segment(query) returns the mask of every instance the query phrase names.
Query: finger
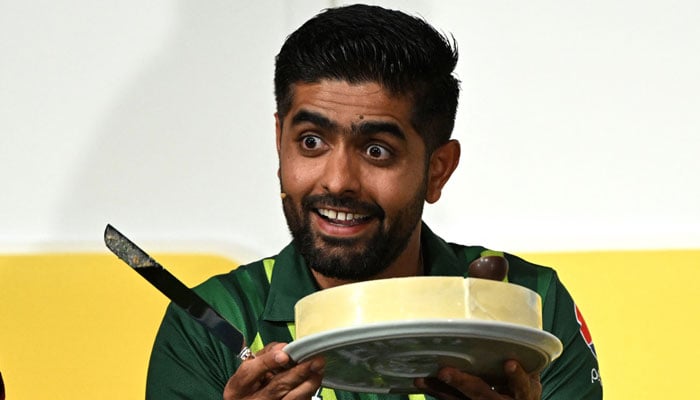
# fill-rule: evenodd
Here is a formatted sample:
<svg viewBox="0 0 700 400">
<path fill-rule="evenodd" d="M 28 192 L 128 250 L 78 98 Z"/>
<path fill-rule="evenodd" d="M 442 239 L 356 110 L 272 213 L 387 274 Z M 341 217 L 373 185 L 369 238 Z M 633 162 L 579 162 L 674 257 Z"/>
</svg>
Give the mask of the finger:
<svg viewBox="0 0 700 400">
<path fill-rule="evenodd" d="M 290 399 L 303 398 L 308 400 L 316 389 L 320 386 L 325 363 L 321 358 L 306 361 L 276 375 L 269 381 L 261 391 L 261 398 L 281 398 Z"/>
<path fill-rule="evenodd" d="M 284 398 L 284 400 L 307 400 L 312 399 L 318 390 L 321 385 L 322 376 L 321 378 L 319 375 L 317 379 L 311 380 L 306 381 L 289 392 Z"/>
<path fill-rule="evenodd" d="M 256 357 L 273 351 L 279 350 L 285 346 L 286 345 L 285 343 L 277 342 L 271 342 L 266 345 L 257 353 L 256 352 Z"/>
<path fill-rule="evenodd" d="M 500 395 L 492 389 L 492 387 L 484 381 L 476 376 L 464 373 L 454 368 L 447 367 L 442 369 L 438 373 L 437 378 L 446 384 L 451 386 L 471 399 L 499 399 Z"/>
<path fill-rule="evenodd" d="M 433 377 L 426 378 L 416 378 L 413 383 L 420 392 L 430 395 L 430 396 L 444 400 L 463 400 L 467 399 L 466 396 L 453 387 Z"/>
<path fill-rule="evenodd" d="M 298 365 L 291 364 L 288 356 L 282 351 L 283 345 L 275 347 L 271 347 L 264 352 L 259 352 L 256 358 L 245 361 L 228 381 L 224 391 L 224 399 L 282 399 L 301 385 L 300 393 L 306 394 L 312 391 L 320 385 L 322 372 L 325 367 L 324 359 L 313 359 Z M 302 385 L 306 380 L 311 380 L 308 384 Z M 307 399 L 312 395 L 308 394 Z"/>
<path fill-rule="evenodd" d="M 522 367 L 519 363 L 513 360 L 509 360 L 504 365 L 504 371 L 507 377 L 509 389 L 513 395 L 514 399 L 519 400 L 539 399 L 541 394 L 541 385 L 538 374 L 529 375 Z"/>
<path fill-rule="evenodd" d="M 283 398 L 286 400 L 309 400 L 318 390 L 321 385 L 323 376 L 322 372 L 318 373 L 312 371 L 309 378 L 299 384 L 294 388 L 290 390 L 288 394 Z"/>
<path fill-rule="evenodd" d="M 239 394 L 249 392 L 251 388 L 256 388 L 269 379 L 288 365 L 290 360 L 288 355 L 282 351 L 284 344 L 275 344 L 265 348 L 254 357 L 243 362 L 236 372 L 227 383 L 227 388 Z"/>
</svg>

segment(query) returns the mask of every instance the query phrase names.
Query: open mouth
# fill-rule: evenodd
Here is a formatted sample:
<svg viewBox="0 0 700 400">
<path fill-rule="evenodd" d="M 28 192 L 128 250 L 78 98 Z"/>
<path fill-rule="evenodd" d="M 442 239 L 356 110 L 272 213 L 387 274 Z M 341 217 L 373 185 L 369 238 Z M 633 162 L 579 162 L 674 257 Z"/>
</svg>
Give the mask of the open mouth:
<svg viewBox="0 0 700 400">
<path fill-rule="evenodd" d="M 371 218 L 369 215 L 365 214 L 334 210 L 330 209 L 320 208 L 316 210 L 317 214 L 321 216 L 324 219 L 334 224 L 341 225 L 350 226 L 357 225 L 363 223 L 367 221 Z"/>
</svg>

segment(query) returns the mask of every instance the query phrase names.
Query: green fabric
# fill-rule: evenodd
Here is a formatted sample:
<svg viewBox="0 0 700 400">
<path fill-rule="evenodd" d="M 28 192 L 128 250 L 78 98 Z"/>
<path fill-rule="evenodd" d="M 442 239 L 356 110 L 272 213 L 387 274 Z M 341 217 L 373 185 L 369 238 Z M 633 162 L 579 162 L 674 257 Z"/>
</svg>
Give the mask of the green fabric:
<svg viewBox="0 0 700 400">
<path fill-rule="evenodd" d="M 314 280 L 302 257 L 290 244 L 276 256 L 240 267 L 230 273 L 213 277 L 195 288 L 198 294 L 244 333 L 247 343 L 290 342 L 292 338 L 289 325 L 294 319 L 293 307 L 297 300 L 318 290 Z M 235 354 L 216 339 L 178 307 L 169 305 L 156 338 L 149 366 L 147 384 L 147 399 L 199 399 L 221 399 L 224 386 L 240 364 Z M 592 379 L 599 371 L 597 361 L 582 336 L 575 316 L 574 303 L 552 269 L 532 264 L 510 254 L 504 254 L 510 264 L 508 281 L 537 291 L 543 298 L 543 328 L 557 336 L 565 346 L 562 356 L 545 369 L 541 376 L 543 387 L 543 399 L 602 399 L 602 387 L 599 380 Z M 487 249 L 477 246 L 464 246 L 445 242 L 423 225 L 422 250 L 426 274 L 441 276 L 466 276 L 468 265 Z M 358 394 L 337 390 L 334 397 L 339 400 L 409 400 L 407 395 L 394 395 Z"/>
</svg>

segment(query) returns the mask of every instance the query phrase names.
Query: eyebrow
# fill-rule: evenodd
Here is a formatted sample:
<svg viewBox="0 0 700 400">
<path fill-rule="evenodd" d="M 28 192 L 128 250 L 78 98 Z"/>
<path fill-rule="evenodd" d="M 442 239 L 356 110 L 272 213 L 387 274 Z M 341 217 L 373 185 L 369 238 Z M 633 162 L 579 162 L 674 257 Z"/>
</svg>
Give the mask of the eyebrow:
<svg viewBox="0 0 700 400">
<path fill-rule="evenodd" d="M 402 129 L 396 124 L 392 122 L 374 121 L 366 121 L 358 124 L 353 124 L 352 127 L 353 132 L 365 136 L 372 135 L 378 133 L 387 133 L 406 142 L 406 136 Z"/>
<path fill-rule="evenodd" d="M 351 127 L 351 133 L 363 136 L 368 136 L 379 133 L 387 133 L 401 140 L 406 141 L 406 136 L 403 130 L 396 124 L 392 122 L 376 121 L 363 121 L 359 123 L 353 123 Z M 307 122 L 329 131 L 337 130 L 339 125 L 327 117 L 319 113 L 302 109 L 294 115 L 291 122 L 292 126 Z"/>
<path fill-rule="evenodd" d="M 293 116 L 292 125 L 297 125 L 306 122 L 308 122 L 325 129 L 330 130 L 335 130 L 338 126 L 337 124 L 321 114 L 303 109 Z"/>
</svg>

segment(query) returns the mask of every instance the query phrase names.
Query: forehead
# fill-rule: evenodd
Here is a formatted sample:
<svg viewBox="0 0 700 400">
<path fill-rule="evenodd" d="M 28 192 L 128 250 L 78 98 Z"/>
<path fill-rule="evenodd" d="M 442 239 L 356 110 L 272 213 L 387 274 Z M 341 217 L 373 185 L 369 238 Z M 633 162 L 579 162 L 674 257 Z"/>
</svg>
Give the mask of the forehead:
<svg viewBox="0 0 700 400">
<path fill-rule="evenodd" d="M 351 83 L 340 80 L 322 80 L 314 83 L 297 83 L 292 86 L 292 102 L 287 117 L 291 117 L 302 110 L 317 112 L 324 114 L 341 124 L 350 123 L 367 118 L 389 119 L 407 127 L 411 125 L 412 101 L 408 96 L 391 93 L 376 82 Z"/>
</svg>

